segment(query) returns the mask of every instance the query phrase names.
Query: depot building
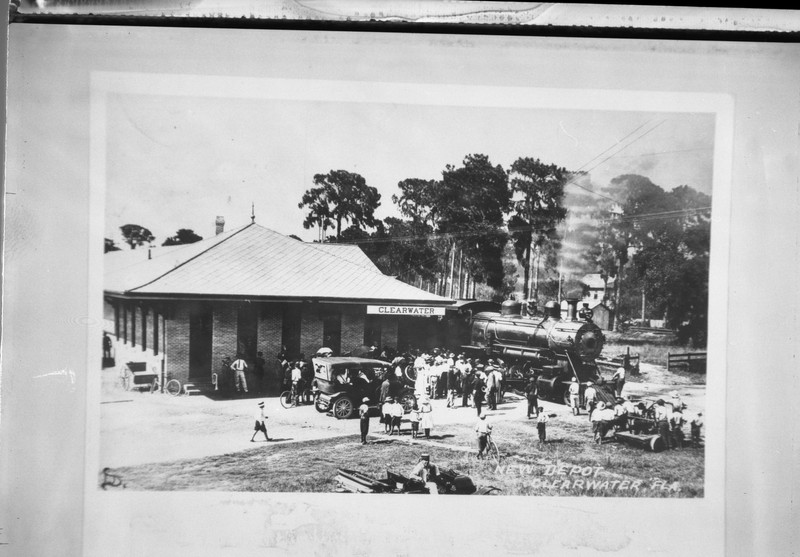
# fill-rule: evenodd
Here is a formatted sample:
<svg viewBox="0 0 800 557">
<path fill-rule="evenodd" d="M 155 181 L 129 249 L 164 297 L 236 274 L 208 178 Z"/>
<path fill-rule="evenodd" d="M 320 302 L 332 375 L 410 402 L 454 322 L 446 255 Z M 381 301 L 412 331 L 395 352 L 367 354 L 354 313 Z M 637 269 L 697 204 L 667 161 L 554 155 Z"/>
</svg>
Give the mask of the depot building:
<svg viewBox="0 0 800 557">
<path fill-rule="evenodd" d="M 446 308 L 455 301 L 424 291 L 383 274 L 357 245 L 306 243 L 253 223 L 224 233 L 218 225 L 218 235 L 189 245 L 110 252 L 104 255 L 104 327 L 114 342 L 117 367 L 129 361 L 146 362 L 149 369 L 158 370 L 163 378 L 201 384 L 210 382 L 212 373 L 220 370 L 224 358 L 242 355 L 250 364 L 260 350 L 267 360 L 267 377 L 277 379 L 279 372 L 277 355 L 284 348 L 291 360 L 302 355 L 310 359 L 323 345 L 339 355 L 370 345 L 403 349 L 410 347 L 428 348 L 437 337 Z"/>
</svg>

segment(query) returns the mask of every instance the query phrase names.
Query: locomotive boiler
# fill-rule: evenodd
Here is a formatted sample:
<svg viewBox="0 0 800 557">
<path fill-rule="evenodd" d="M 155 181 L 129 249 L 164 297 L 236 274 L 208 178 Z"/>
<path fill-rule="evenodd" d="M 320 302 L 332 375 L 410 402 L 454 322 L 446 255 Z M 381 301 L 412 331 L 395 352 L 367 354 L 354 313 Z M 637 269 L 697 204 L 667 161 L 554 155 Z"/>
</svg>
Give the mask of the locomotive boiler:
<svg viewBox="0 0 800 557">
<path fill-rule="evenodd" d="M 532 374 L 536 375 L 541 398 L 568 403 L 568 386 L 573 377 L 577 378 L 583 390 L 589 381 L 600 384 L 598 390 L 599 400 L 613 401 L 613 393 L 602 385 L 602 380 L 594 360 L 602 353 L 604 341 L 602 330 L 591 321 L 591 312 L 584 310 L 578 315 L 576 299 L 568 300 L 568 318 L 562 319 L 560 306 L 555 302 L 547 302 L 544 316 L 530 317 L 521 315 L 521 303 L 508 300 L 502 304 L 500 312 L 483 312 L 472 315 L 469 344 L 461 347 L 473 355 L 501 359 L 509 366 L 508 383 L 519 388 Z"/>
</svg>

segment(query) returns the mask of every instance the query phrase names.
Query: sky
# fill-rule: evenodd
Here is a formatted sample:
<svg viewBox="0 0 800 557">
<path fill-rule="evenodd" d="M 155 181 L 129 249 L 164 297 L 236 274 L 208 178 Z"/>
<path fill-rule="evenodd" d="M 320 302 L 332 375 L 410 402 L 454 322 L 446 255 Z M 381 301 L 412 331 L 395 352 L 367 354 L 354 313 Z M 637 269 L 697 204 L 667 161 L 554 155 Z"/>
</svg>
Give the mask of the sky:
<svg viewBox="0 0 800 557">
<path fill-rule="evenodd" d="M 593 188 L 600 189 L 614 177 L 628 173 L 642 174 L 667 191 L 682 184 L 711 194 L 714 129 L 714 115 L 613 110 L 545 109 L 474 106 L 431 106 L 420 104 L 294 100 L 124 93 L 108 94 L 106 122 L 106 236 L 120 243 L 119 226 L 131 223 L 147 227 L 156 237 L 156 246 L 181 228 L 190 228 L 203 237 L 213 236 L 216 216 L 224 216 L 227 230 L 249 223 L 252 209 L 258 224 L 309 241 L 318 238 L 317 229 L 303 230 L 304 211 L 297 207 L 304 191 L 313 187 L 313 175 L 340 168 L 360 174 L 383 195 L 378 218 L 397 215 L 391 196 L 398 193 L 397 182 L 407 178 L 438 179 L 447 164 L 459 166 L 467 154 L 486 153 L 492 163 L 508 169 L 517 157 L 529 156 L 573 170 L 589 171 Z"/>
</svg>

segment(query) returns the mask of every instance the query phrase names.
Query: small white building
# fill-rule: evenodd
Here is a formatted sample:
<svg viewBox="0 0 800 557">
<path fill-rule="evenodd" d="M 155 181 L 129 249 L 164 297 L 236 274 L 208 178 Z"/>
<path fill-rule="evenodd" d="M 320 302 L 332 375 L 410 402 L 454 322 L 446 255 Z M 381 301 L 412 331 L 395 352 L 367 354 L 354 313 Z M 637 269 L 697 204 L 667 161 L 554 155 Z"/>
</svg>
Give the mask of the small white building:
<svg viewBox="0 0 800 557">
<path fill-rule="evenodd" d="M 580 281 L 584 286 L 584 294 L 582 302 L 588 302 L 592 308 L 592 304 L 605 303 L 610 297 L 615 284 L 615 277 L 609 277 L 606 284 L 599 273 L 591 273 L 584 276 Z"/>
</svg>

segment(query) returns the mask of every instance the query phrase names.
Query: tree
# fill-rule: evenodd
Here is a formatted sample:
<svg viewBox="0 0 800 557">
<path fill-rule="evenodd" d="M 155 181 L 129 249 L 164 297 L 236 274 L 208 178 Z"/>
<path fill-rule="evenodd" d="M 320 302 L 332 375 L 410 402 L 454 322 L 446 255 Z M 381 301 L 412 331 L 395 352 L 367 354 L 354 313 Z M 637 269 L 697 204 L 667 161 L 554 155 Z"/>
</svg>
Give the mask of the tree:
<svg viewBox="0 0 800 557">
<path fill-rule="evenodd" d="M 305 192 L 298 207 L 309 209 L 302 226 L 307 229 L 318 225 L 323 236 L 326 229 L 335 225 L 337 238 L 341 235 L 343 222 L 348 222 L 352 225 L 361 228 L 372 228 L 378 223 L 373 214 L 380 205 L 381 196 L 377 189 L 367 185 L 365 179 L 358 174 L 342 170 L 332 170 L 326 174 L 316 174 L 313 179 L 315 186 Z"/>
<path fill-rule="evenodd" d="M 643 176 L 626 175 L 613 179 L 608 193 L 620 202 L 616 216 L 606 219 L 600 228 L 599 241 L 592 254 L 601 270 L 601 276 L 615 276 L 615 307 L 618 324 L 625 316 L 634 317 L 643 306 L 646 314 L 663 316 L 667 326 L 681 332 L 684 340 L 690 336 L 696 344 L 705 342 L 707 319 L 709 250 L 710 244 L 710 197 L 684 185 L 667 192 Z M 625 292 L 621 291 L 624 273 Z"/>
<path fill-rule="evenodd" d="M 487 156 L 482 154 L 472 154 L 465 157 L 461 167 L 447 165 L 432 196 L 435 201 L 431 214 L 438 232 L 452 235 L 453 242 L 462 249 L 465 256 L 472 266 L 471 270 L 476 281 L 483 282 L 493 288 L 502 289 L 504 276 L 503 253 L 508 236 L 504 229 L 504 217 L 509 208 L 510 198 L 507 172 L 499 165 L 492 165 Z"/>
<path fill-rule="evenodd" d="M 162 246 L 170 246 L 188 244 L 194 243 L 202 240 L 203 238 L 190 229 L 179 229 L 174 236 L 168 238 L 163 242 Z"/>
<path fill-rule="evenodd" d="M 568 175 L 566 169 L 552 164 L 546 164 L 537 159 L 529 157 L 520 157 L 512 164 L 510 174 L 511 201 L 514 213 L 509 223 L 518 260 L 524 271 L 524 292 L 527 299 L 538 299 L 538 274 L 543 251 L 549 248 L 549 252 L 546 256 L 552 261 L 557 256 L 558 224 L 566 218 L 567 210 L 563 207 L 564 187 Z M 535 254 L 535 277 L 532 288 L 530 273 L 533 254 Z"/>
<path fill-rule="evenodd" d="M 114 240 L 106 238 L 104 238 L 104 253 L 107 253 L 113 251 L 118 251 L 121 249 L 120 248 L 116 246 Z"/>
<path fill-rule="evenodd" d="M 436 194 L 437 182 L 434 180 L 427 180 L 416 178 L 410 178 L 402 181 L 398 183 L 398 187 L 401 191 L 401 195 L 393 195 L 392 199 L 402 214 L 415 222 L 430 223 L 435 213 L 436 201 Z"/>
<path fill-rule="evenodd" d="M 125 242 L 129 244 L 132 250 L 139 246 L 153 242 L 155 238 L 150 231 L 146 228 L 136 224 L 127 224 L 120 227 Z"/>
</svg>

